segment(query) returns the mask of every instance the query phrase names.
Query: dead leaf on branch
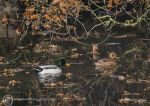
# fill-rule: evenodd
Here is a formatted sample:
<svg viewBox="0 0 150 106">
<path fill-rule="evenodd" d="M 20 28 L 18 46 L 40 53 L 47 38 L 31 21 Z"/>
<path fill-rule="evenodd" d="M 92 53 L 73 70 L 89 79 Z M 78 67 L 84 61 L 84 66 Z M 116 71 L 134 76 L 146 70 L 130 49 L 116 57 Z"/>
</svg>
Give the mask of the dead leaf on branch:
<svg viewBox="0 0 150 106">
<path fill-rule="evenodd" d="M 107 3 L 108 1 L 107 6 L 108 8 L 112 8 L 114 4 L 115 5 L 120 5 L 121 1 L 122 0 L 108 0 Z"/>
<path fill-rule="evenodd" d="M 53 4 L 49 7 L 45 6 L 47 5 L 41 4 L 40 3 L 40 2 L 36 2 L 35 0 L 32 4 L 28 3 L 27 7 L 23 15 L 24 15 L 24 18 L 28 20 L 26 21 L 39 21 L 39 23 L 40 23 L 48 30 L 54 26 L 57 29 L 61 29 L 67 21 L 66 22 L 67 18 L 67 17 L 69 15 L 72 16 L 78 17 L 79 15 L 80 10 L 81 6 L 81 0 L 53 0 L 52 3 Z M 32 26 L 33 29 L 37 31 L 39 27 L 40 24 L 36 24 Z M 39 8 L 41 11 L 41 13 L 38 13 L 34 10 L 36 10 L 37 3 L 38 3 Z M 65 15 L 67 14 L 68 14 L 68 15 Z M 42 21 L 43 20 L 45 21 Z"/>
<path fill-rule="evenodd" d="M 53 0 L 52 3 L 52 5 L 56 5 L 61 1 L 63 0 Z"/>
<path fill-rule="evenodd" d="M 59 7 L 62 13 L 62 14 L 66 14 L 67 12 L 67 6 L 63 3 L 59 3 Z"/>
<path fill-rule="evenodd" d="M 46 24 L 44 24 L 44 27 L 47 29 L 51 29 L 50 25 Z"/>
<path fill-rule="evenodd" d="M 34 20 L 36 20 L 40 17 L 37 15 L 33 15 L 29 17 L 31 18 L 29 19 Z"/>
<path fill-rule="evenodd" d="M 114 2 L 117 6 L 118 5 L 121 3 L 121 0 L 114 0 Z"/>
<path fill-rule="evenodd" d="M 44 19 L 49 20 L 52 18 L 47 14 L 46 13 L 43 17 Z"/>
<path fill-rule="evenodd" d="M 113 0 L 109 0 L 107 6 L 108 8 L 112 8 L 113 2 Z"/>
</svg>

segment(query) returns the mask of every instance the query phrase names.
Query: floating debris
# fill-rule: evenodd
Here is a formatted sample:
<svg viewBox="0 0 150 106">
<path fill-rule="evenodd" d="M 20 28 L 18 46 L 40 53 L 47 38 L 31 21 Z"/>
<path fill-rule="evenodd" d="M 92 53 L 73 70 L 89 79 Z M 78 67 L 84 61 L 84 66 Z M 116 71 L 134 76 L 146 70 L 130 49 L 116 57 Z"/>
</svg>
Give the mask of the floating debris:
<svg viewBox="0 0 150 106">
<path fill-rule="evenodd" d="M 84 56 L 82 55 L 84 54 L 74 53 L 70 55 L 71 60 L 72 59 L 76 59 L 80 57 L 80 56 Z"/>
<path fill-rule="evenodd" d="M 63 97 L 63 101 L 67 102 L 70 101 L 84 101 L 85 99 L 86 98 L 81 98 L 78 96 L 71 94 L 73 95 L 65 95 L 65 97 Z M 70 97 L 69 98 L 69 96 L 70 96 Z"/>
<path fill-rule="evenodd" d="M 71 79 L 73 75 L 73 73 L 67 73 L 65 74 L 66 78 Z"/>
<path fill-rule="evenodd" d="M 31 73 L 28 71 L 24 73 L 29 74 Z"/>
<path fill-rule="evenodd" d="M 94 60 L 98 59 L 99 51 L 98 53 L 99 48 L 98 50 L 98 44 L 93 43 L 92 45 L 92 49 L 91 53 Z"/>
<path fill-rule="evenodd" d="M 141 39 L 144 41 L 150 41 L 150 39 Z"/>
<path fill-rule="evenodd" d="M 4 86 L 0 86 L 0 90 L 4 89 L 5 87 Z"/>
<path fill-rule="evenodd" d="M 133 99 L 127 98 L 123 98 L 119 100 L 119 103 L 122 104 L 127 104 L 131 103 L 134 104 L 132 103 L 137 104 L 142 104 L 147 103 L 147 100 L 145 99 Z"/>
<path fill-rule="evenodd" d="M 53 83 L 55 82 L 49 83 L 45 83 L 44 85 L 46 86 L 44 88 L 50 89 L 53 88 L 70 88 L 78 85 L 75 83 L 65 83 L 62 81 L 58 82 Z"/>
<path fill-rule="evenodd" d="M 19 84 L 21 84 L 21 82 L 16 80 L 11 80 L 10 82 L 9 80 L 9 85 L 14 86 L 15 86 Z"/>
<path fill-rule="evenodd" d="M 150 87 L 147 87 L 143 90 L 146 91 L 150 91 Z"/>
<path fill-rule="evenodd" d="M 50 53 L 58 53 L 60 51 L 60 47 L 58 45 L 50 44 L 44 44 L 48 42 L 42 42 L 42 44 L 36 44 L 35 49 L 34 47 L 34 52 L 37 53 L 45 52 Z"/>
<path fill-rule="evenodd" d="M 77 52 L 79 50 L 77 48 L 73 48 L 72 50 L 71 48 L 71 52 Z"/>
<path fill-rule="evenodd" d="M 127 83 L 130 84 L 134 83 L 137 84 L 141 84 L 145 83 L 146 84 L 150 84 L 150 80 L 145 80 L 137 79 L 139 80 L 133 79 L 127 79 Z"/>
<path fill-rule="evenodd" d="M 133 48 L 131 49 L 126 51 L 124 54 L 130 54 L 128 53 L 138 52 L 139 50 L 139 52 L 143 51 L 139 48 Z"/>
<path fill-rule="evenodd" d="M 126 78 L 127 77 L 116 75 L 112 75 L 109 77 L 114 78 L 116 78 L 121 81 L 125 80 Z"/>
<path fill-rule="evenodd" d="M 106 43 L 106 45 L 110 46 L 113 45 L 111 46 L 119 45 L 122 43 L 113 42 L 109 42 L 111 43 Z"/>
<path fill-rule="evenodd" d="M 120 39 L 129 38 L 138 36 L 136 34 L 132 34 L 128 33 L 130 34 L 125 34 L 121 36 L 113 36 L 113 38 Z"/>
<path fill-rule="evenodd" d="M 4 62 L 5 58 L 6 57 L 0 57 L 0 64 Z"/>
<path fill-rule="evenodd" d="M 15 73 L 21 72 L 25 69 L 19 68 L 13 69 L 9 68 L 11 69 L 6 69 L 6 68 L 2 70 L 0 74 L 0 76 L 7 77 L 13 77 L 17 74 Z"/>
<path fill-rule="evenodd" d="M 141 94 L 139 93 L 133 93 L 126 91 L 122 92 L 124 93 L 123 96 L 123 97 L 128 96 L 141 96 Z"/>
</svg>

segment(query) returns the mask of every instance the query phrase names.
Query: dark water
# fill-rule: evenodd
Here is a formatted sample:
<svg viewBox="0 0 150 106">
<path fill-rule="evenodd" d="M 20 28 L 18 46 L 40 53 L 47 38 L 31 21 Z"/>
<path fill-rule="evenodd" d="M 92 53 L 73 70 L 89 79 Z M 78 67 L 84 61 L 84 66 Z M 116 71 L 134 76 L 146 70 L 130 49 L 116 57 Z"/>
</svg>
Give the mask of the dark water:
<svg viewBox="0 0 150 106">
<path fill-rule="evenodd" d="M 124 45 L 127 43 L 125 41 L 121 41 L 116 43 L 109 41 L 103 45 L 99 47 L 100 56 L 97 57 L 103 58 L 107 56 L 107 52 L 116 52 L 120 58 L 119 62 L 120 66 L 114 74 L 110 76 L 104 76 L 98 75 L 99 71 L 95 70 L 95 66 L 93 64 L 94 61 L 89 53 L 88 55 L 89 50 L 80 46 L 77 47 L 83 55 L 78 57 L 74 59 L 68 58 L 68 63 L 72 63 L 70 67 L 65 67 L 62 74 L 58 77 L 59 76 L 49 76 L 45 77 L 43 76 L 39 76 L 35 71 L 34 73 L 33 68 L 24 68 L 20 67 L 2 68 L 1 66 L 0 76 L 1 80 L 0 81 L 0 100 L 3 100 L 3 96 L 10 95 L 13 97 L 13 101 L 12 106 L 32 106 L 36 105 L 41 106 L 149 106 L 150 104 L 150 92 L 149 68 L 150 70 L 148 58 L 149 50 L 148 52 L 149 46 L 149 41 L 145 42 L 141 42 L 140 44 L 135 41 L 137 43 L 128 43 L 128 45 Z M 67 50 L 75 47 L 75 45 L 69 46 L 65 46 L 69 44 L 62 43 Z M 134 50 L 131 48 L 138 47 L 143 51 Z"/>
</svg>

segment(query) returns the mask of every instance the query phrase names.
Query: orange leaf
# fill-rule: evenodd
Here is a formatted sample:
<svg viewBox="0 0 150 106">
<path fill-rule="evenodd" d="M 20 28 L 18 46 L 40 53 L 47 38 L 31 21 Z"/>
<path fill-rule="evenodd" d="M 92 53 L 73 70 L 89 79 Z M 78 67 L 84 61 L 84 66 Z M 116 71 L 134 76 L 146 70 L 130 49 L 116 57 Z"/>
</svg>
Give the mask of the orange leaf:
<svg viewBox="0 0 150 106">
<path fill-rule="evenodd" d="M 44 19 L 49 20 L 52 18 L 47 14 L 46 13 L 43 17 Z"/>
<path fill-rule="evenodd" d="M 32 20 L 34 20 L 38 19 L 38 15 L 34 15 L 30 16 L 31 21 Z"/>
<path fill-rule="evenodd" d="M 48 24 L 44 24 L 44 26 L 46 29 L 50 29 L 50 26 Z"/>
<path fill-rule="evenodd" d="M 59 2 L 62 0 L 53 0 L 52 5 L 56 5 L 60 3 Z"/>
<path fill-rule="evenodd" d="M 113 0 L 109 0 L 107 6 L 108 8 L 112 8 L 113 2 Z"/>
<path fill-rule="evenodd" d="M 120 0 L 114 0 L 115 5 L 119 5 L 120 4 Z"/>
</svg>

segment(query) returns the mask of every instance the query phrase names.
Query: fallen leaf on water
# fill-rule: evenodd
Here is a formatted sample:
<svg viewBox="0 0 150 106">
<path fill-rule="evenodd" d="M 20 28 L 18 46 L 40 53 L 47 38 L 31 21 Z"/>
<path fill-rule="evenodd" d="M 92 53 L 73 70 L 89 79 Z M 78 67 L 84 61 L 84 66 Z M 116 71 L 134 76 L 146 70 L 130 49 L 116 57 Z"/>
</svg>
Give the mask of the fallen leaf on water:
<svg viewBox="0 0 150 106">
<path fill-rule="evenodd" d="M 73 75 L 73 73 L 66 73 L 66 75 L 65 76 L 70 79 Z"/>
<path fill-rule="evenodd" d="M 10 82 L 9 80 L 9 85 L 14 86 L 21 83 L 20 81 L 15 80 L 11 80 Z"/>
<path fill-rule="evenodd" d="M 55 83 L 51 83 L 50 86 L 53 87 L 58 85 Z"/>
<path fill-rule="evenodd" d="M 121 98 L 119 101 L 119 103 L 123 104 L 134 103 L 138 104 L 142 104 L 148 101 L 145 99 L 137 99 L 125 98 Z"/>
</svg>

